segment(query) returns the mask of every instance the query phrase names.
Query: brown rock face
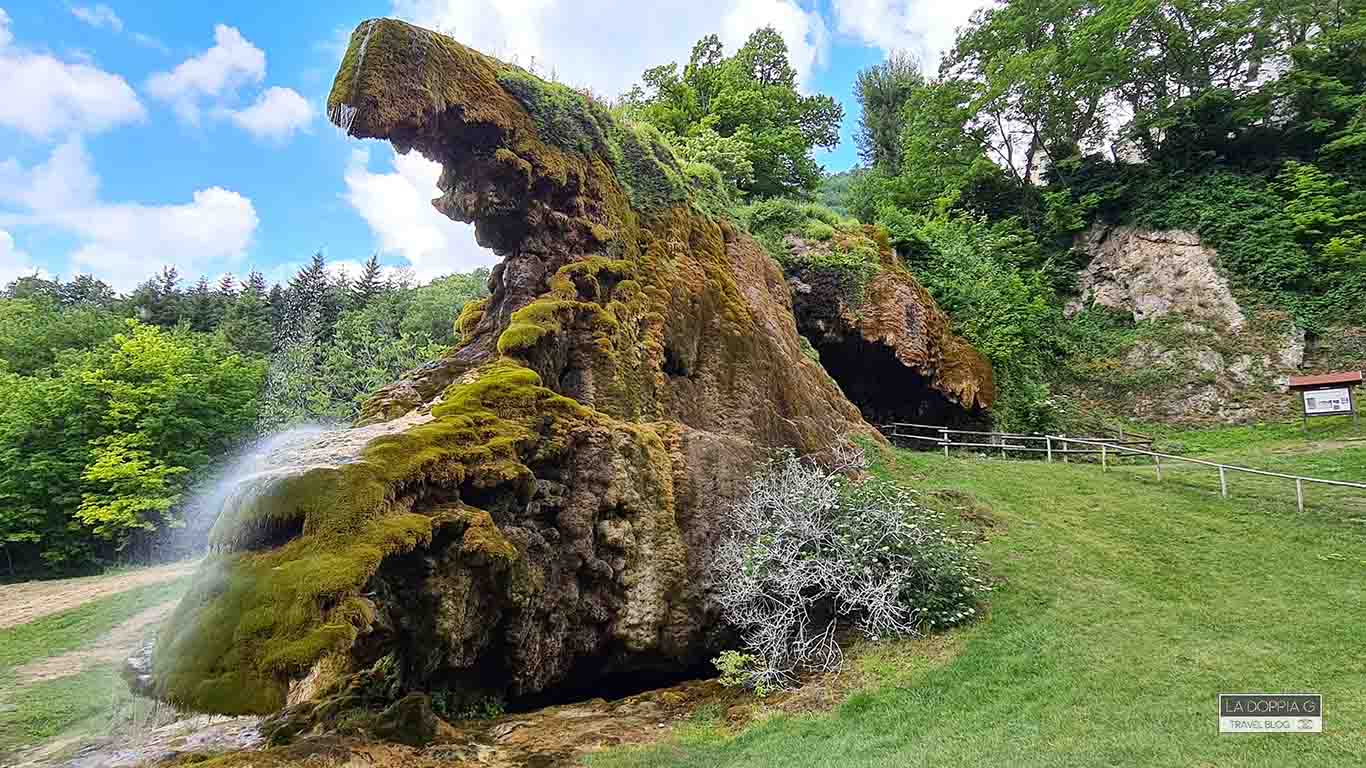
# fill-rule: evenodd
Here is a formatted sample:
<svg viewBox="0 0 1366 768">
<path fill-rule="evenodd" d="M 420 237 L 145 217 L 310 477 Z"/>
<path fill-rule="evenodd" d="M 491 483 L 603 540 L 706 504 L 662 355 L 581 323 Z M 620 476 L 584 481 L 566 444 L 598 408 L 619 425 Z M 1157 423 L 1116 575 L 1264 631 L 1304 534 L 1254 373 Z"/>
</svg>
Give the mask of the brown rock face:
<svg viewBox="0 0 1366 768">
<path fill-rule="evenodd" d="M 794 255 L 789 271 L 795 315 L 799 331 L 814 346 L 822 363 L 870 423 L 885 424 L 893 421 L 941 425 L 966 424 L 984 420 L 996 394 L 990 363 L 950 329 L 949 321 L 929 294 L 902 265 L 879 229 L 865 226 L 859 231 L 843 231 L 829 242 L 815 242 L 790 234 L 784 242 Z M 813 253 L 845 246 L 854 238 L 864 248 L 877 254 L 878 271 L 853 295 L 846 282 L 821 269 L 805 267 Z"/>
<path fill-rule="evenodd" d="M 709 659 L 723 638 L 709 596 L 708 558 L 725 512 L 755 461 L 774 445 L 815 452 L 843 433 L 880 439 L 821 366 L 803 355 L 783 272 L 750 237 L 707 208 L 707 174 L 682 165 L 651 129 L 620 125 L 591 100 L 422 29 L 388 19 L 365 22 L 355 31 L 329 100 L 333 119 L 355 137 L 385 139 L 444 164 L 437 209 L 475 225 L 478 239 L 503 258 L 490 277 L 491 298 L 462 315 L 463 345 L 376 396 L 365 413 L 369 424 L 412 423 L 373 439 L 352 463 L 310 471 L 219 521 L 212 536 L 218 549 L 157 645 L 158 694 L 190 707 L 228 713 L 272 711 L 287 703 L 327 700 L 373 702 L 349 691 L 362 670 L 394 669 L 385 691 L 427 690 L 443 713 L 455 713 L 489 695 L 519 698 L 598 685 L 610 675 L 667 676 Z"/>
</svg>

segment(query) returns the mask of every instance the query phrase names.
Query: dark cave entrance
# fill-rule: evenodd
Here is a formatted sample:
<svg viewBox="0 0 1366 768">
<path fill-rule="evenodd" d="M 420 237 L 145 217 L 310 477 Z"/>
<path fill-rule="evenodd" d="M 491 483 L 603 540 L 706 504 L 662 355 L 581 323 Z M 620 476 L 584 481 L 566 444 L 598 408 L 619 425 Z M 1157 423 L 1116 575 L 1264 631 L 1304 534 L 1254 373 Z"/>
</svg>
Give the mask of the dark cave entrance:
<svg viewBox="0 0 1366 768">
<path fill-rule="evenodd" d="M 903 365 L 887 345 L 869 342 L 855 332 L 842 336 L 807 336 L 818 353 L 822 365 L 852 403 L 858 407 L 865 420 L 877 427 L 897 422 L 964 428 L 978 427 L 986 423 L 987 418 L 984 413 L 967 410 L 930 386 L 930 382 L 919 373 Z"/>
<path fill-rule="evenodd" d="M 625 669 L 613 669 L 588 663 L 579 665 L 566 679 L 547 691 L 511 697 L 506 704 L 508 712 L 525 712 L 547 707 L 575 703 L 599 698 L 609 701 L 615 701 L 646 692 L 668 688 L 691 681 L 715 678 L 718 673 L 712 664 L 706 661 L 689 664 L 673 659 L 660 658 L 658 664 Z"/>
</svg>

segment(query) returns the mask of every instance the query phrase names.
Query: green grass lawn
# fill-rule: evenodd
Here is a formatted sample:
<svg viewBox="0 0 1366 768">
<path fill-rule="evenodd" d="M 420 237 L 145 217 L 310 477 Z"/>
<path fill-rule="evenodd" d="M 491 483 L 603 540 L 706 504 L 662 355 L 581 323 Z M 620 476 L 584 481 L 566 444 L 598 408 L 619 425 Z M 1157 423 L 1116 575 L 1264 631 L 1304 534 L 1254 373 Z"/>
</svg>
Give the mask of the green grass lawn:
<svg viewBox="0 0 1366 768">
<path fill-rule="evenodd" d="M 988 505 L 999 522 L 984 550 L 999 584 L 988 617 L 962 632 L 961 650 L 949 660 L 896 682 L 855 695 L 831 714 L 774 717 L 734 736 L 695 726 L 662 747 L 608 752 L 591 759 L 593 766 L 1184 766 L 1366 765 L 1366 525 L 1339 504 L 1319 503 L 1303 515 L 1295 514 L 1293 484 L 1267 496 L 1250 493 L 1219 499 L 1217 477 L 1182 476 L 1157 484 L 1150 468 L 1131 467 L 1102 474 L 1096 466 L 954 458 L 899 452 L 886 473 L 915 488 L 964 490 Z M 1194 436 L 1191 452 L 1248 461 L 1275 457 L 1278 469 L 1323 472 L 1330 464 L 1366 480 L 1366 446 L 1312 452 L 1304 436 L 1277 429 Z M 1217 693 L 1250 691 L 1323 693 L 1324 734 L 1218 735 Z"/>
<path fill-rule="evenodd" d="M 188 577 L 172 581 L 144 586 L 95 600 L 82 606 L 0 631 L 0 765 L 5 755 L 54 737 L 80 730 L 91 731 L 115 727 L 119 718 L 129 716 L 136 704 L 113 664 L 95 664 L 67 676 L 35 682 L 23 681 L 15 671 L 26 664 L 82 649 L 143 610 L 178 598 L 188 586 Z"/>
</svg>

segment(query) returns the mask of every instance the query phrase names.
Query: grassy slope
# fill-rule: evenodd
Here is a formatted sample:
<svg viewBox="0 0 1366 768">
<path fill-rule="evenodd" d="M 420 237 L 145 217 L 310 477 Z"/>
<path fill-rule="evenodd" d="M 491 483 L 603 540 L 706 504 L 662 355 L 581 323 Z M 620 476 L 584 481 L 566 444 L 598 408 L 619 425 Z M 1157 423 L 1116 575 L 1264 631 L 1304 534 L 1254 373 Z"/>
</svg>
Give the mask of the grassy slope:
<svg viewBox="0 0 1366 768">
<path fill-rule="evenodd" d="M 114 628 L 145 609 L 178 598 L 188 586 L 187 577 L 174 581 L 144 586 L 96 600 L 79 607 L 0 631 L 0 755 L 52 738 L 84 723 L 94 726 L 108 726 L 132 698 L 114 665 L 98 664 L 66 677 L 26 684 L 19 682 L 14 670 L 28 663 L 86 647 Z"/>
<path fill-rule="evenodd" d="M 775 718 L 732 739 L 690 738 L 648 751 L 607 753 L 593 760 L 597 766 L 1105 766 L 1112 765 L 1253 766 L 1366 764 L 1366 539 L 1366 527 L 1326 502 L 1302 516 L 1293 513 L 1293 492 L 1219 500 L 1216 478 L 1189 476 L 1159 485 L 1139 467 L 1102 474 L 1093 466 L 990 461 L 901 453 L 890 474 L 916 487 L 965 489 L 990 505 L 1003 526 L 986 546 L 999 586 L 988 619 L 966 631 L 962 653 L 906 683 L 856 695 L 831 715 Z M 1222 691 L 1311 691 L 1325 695 L 1325 735 L 1217 735 L 1216 694 Z M 1192 437 L 1191 450 L 1231 452 L 1246 460 L 1278 455 L 1284 468 L 1294 468 L 1294 433 L 1252 430 L 1246 436 L 1212 433 Z M 1366 468 L 1365 445 L 1309 455 L 1306 461 Z"/>
</svg>

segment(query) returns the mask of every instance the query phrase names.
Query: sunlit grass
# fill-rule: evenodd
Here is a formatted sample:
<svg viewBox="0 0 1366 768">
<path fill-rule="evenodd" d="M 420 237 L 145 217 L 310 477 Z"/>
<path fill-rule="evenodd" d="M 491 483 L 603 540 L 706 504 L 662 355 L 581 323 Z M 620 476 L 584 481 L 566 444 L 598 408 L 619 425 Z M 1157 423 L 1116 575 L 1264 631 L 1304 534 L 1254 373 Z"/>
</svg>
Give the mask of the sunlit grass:
<svg viewBox="0 0 1366 768">
<path fill-rule="evenodd" d="M 107 727 L 120 712 L 134 703 L 114 664 L 98 664 L 55 679 L 29 682 L 20 678 L 16 670 L 29 663 L 87 647 L 141 611 L 180 597 L 188 585 L 188 577 L 140 587 L 99 599 L 73 609 L 0 630 L 0 756 L 65 733 L 79 725 Z"/>
</svg>

